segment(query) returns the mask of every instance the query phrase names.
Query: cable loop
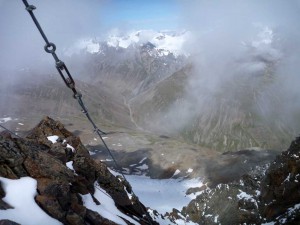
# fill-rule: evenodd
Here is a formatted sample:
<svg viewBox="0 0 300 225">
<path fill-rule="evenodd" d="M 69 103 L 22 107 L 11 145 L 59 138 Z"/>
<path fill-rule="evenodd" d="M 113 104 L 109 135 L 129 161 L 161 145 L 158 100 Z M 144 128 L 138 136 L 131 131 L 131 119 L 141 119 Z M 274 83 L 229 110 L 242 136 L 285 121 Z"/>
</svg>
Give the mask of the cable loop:
<svg viewBox="0 0 300 225">
<path fill-rule="evenodd" d="M 27 11 L 30 12 L 31 12 L 37 8 L 33 5 L 28 5 L 26 8 Z"/>
<path fill-rule="evenodd" d="M 50 42 L 51 43 L 47 43 L 44 47 L 44 50 L 48 53 L 49 53 L 53 54 L 56 50 L 56 48 L 55 44 Z"/>
</svg>

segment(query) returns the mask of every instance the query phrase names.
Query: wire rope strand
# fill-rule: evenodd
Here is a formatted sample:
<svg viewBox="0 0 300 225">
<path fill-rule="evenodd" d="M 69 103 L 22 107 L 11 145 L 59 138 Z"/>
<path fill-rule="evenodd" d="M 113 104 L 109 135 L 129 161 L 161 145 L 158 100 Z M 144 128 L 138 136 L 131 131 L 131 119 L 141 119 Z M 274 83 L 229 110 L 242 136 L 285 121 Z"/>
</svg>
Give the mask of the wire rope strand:
<svg viewBox="0 0 300 225">
<path fill-rule="evenodd" d="M 35 6 L 31 5 L 28 4 L 27 0 L 22 0 L 27 10 L 36 26 L 46 43 L 44 50 L 48 53 L 52 54 L 53 57 L 56 63 L 56 69 L 57 67 L 59 73 L 64 81 L 67 87 L 71 89 L 73 91 L 74 95 L 82 109 L 82 111 L 93 126 L 95 132 L 97 133 L 106 149 L 112 159 L 113 160 L 116 167 L 118 169 L 125 181 L 129 183 L 124 174 L 122 170 L 119 166 L 115 158 L 105 142 L 102 136 L 106 132 L 101 131 L 96 125 L 90 116 L 87 109 L 84 104 L 82 100 L 82 95 L 76 90 L 74 81 L 65 64 L 61 61 L 59 59 L 55 52 L 56 48 L 56 47 L 53 43 L 49 42 L 47 37 L 35 16 L 33 12 L 36 8 Z M 144 210 L 149 224 L 152 225 L 151 218 L 147 210 L 142 207 L 142 203 L 139 201 L 137 201 L 140 208 L 143 213 Z M 61 71 L 65 71 L 67 73 L 67 77 L 66 78 Z M 135 194 L 132 189 L 132 192 L 135 196 Z"/>
<path fill-rule="evenodd" d="M 0 124 L 0 127 L 7 131 L 15 136 L 19 138 L 21 138 L 21 137 L 12 131 Z"/>
</svg>

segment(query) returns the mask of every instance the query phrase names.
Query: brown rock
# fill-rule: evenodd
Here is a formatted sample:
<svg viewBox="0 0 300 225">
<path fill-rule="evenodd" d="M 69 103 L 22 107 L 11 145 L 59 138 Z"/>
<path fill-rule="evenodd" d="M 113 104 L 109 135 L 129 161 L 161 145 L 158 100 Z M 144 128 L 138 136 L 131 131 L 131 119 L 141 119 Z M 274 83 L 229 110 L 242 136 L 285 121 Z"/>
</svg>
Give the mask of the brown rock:
<svg viewBox="0 0 300 225">
<path fill-rule="evenodd" d="M 68 210 L 70 206 L 71 202 L 70 184 L 65 181 L 61 181 L 50 179 L 44 178 L 40 178 L 42 179 L 37 179 L 37 188 L 40 194 L 40 195 L 53 197 L 57 199 L 60 205 L 64 210 Z"/>
<path fill-rule="evenodd" d="M 35 197 L 35 200 L 39 206 L 51 216 L 55 218 L 64 223 L 65 223 L 65 212 L 61 207 L 57 199 L 53 197 L 39 195 Z"/>
<path fill-rule="evenodd" d="M 23 163 L 24 159 L 24 155 L 17 144 L 12 140 L 14 139 L 5 139 L 4 137 L 0 136 L 0 163 L 8 165 L 10 168 L 19 166 Z"/>
<path fill-rule="evenodd" d="M 49 136 L 56 135 L 63 139 L 73 147 L 75 148 L 77 153 L 84 156 L 89 157 L 89 153 L 86 149 L 82 144 L 79 138 L 74 136 L 73 134 L 64 128 L 63 124 L 48 117 L 45 117 L 30 133 L 27 137 L 29 139 L 37 141 L 39 143 L 46 145 L 50 147 L 52 146 L 52 143 L 46 138 Z"/>
<path fill-rule="evenodd" d="M 72 201 L 71 205 L 71 209 L 77 214 L 81 216 L 83 219 L 86 213 L 86 208 L 82 205 L 75 201 Z"/>
<path fill-rule="evenodd" d="M 17 179 L 18 177 L 11 169 L 10 167 L 5 164 L 1 164 L 3 165 L 0 165 L 0 175 L 1 177 L 5 177 L 11 179 Z"/>
<path fill-rule="evenodd" d="M 101 186 L 113 199 L 120 210 L 129 216 L 134 216 L 142 219 L 146 210 L 144 206 L 138 202 L 138 197 L 134 203 L 129 199 L 126 190 L 131 192 L 130 184 L 113 176 L 104 164 L 100 162 L 95 162 L 89 155 L 88 151 L 82 144 L 79 138 L 74 136 L 68 131 L 64 127 L 61 123 L 47 117 L 41 121 L 37 127 L 33 129 L 27 139 L 20 138 L 16 139 L 10 137 L 4 137 L 0 136 L 0 175 L 10 178 L 17 178 L 25 176 L 29 176 L 37 180 L 37 190 L 38 194 L 35 198 L 36 202 L 46 213 L 65 224 L 116 224 L 113 222 L 104 218 L 96 212 L 87 209 L 83 204 L 80 194 L 90 194 L 93 196 L 95 189 L 95 182 L 98 182 Z M 47 140 L 47 136 L 56 135 L 60 137 L 57 143 L 53 144 Z M 75 172 L 66 167 L 66 162 L 72 160 Z M 65 148 L 67 142 L 77 150 L 74 152 L 70 152 L 69 148 Z M 94 199 L 96 203 L 101 204 L 101 199 Z M 4 195 L 0 188 L 0 197 Z M 66 140 L 65 144 L 62 140 Z M 3 208 L 8 207 L 3 205 Z"/>
<path fill-rule="evenodd" d="M 83 195 L 94 192 L 94 184 L 90 182 L 84 177 L 80 175 L 78 176 L 76 176 L 71 188 L 73 192 L 82 194 Z"/>
<path fill-rule="evenodd" d="M 63 164 L 58 160 L 54 158 L 50 155 L 47 153 L 39 151 L 32 151 L 25 160 L 24 162 L 24 166 L 29 175 L 34 178 L 52 178 L 50 179 L 69 181 L 69 182 L 74 180 L 74 175 L 72 171 L 70 170 Z"/>
<path fill-rule="evenodd" d="M 114 222 L 102 217 L 102 216 L 95 212 L 91 210 L 87 209 L 87 211 L 85 219 L 92 225 L 118 225 L 115 223 Z"/>
<path fill-rule="evenodd" d="M 66 219 L 68 223 L 68 224 L 73 225 L 82 225 L 86 224 L 83 219 L 83 218 L 76 214 L 72 212 L 69 212 L 66 217 Z"/>
</svg>

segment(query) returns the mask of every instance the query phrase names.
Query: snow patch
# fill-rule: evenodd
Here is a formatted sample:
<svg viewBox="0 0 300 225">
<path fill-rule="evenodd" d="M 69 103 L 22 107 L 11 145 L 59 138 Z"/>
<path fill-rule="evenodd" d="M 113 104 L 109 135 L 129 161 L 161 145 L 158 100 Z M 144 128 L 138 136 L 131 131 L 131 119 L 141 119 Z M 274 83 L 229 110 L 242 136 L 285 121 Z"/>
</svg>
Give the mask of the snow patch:
<svg viewBox="0 0 300 225">
<path fill-rule="evenodd" d="M 178 169 L 177 168 L 173 175 L 174 176 L 178 175 L 181 171 Z"/>
<path fill-rule="evenodd" d="M 4 210 L 0 210 L 0 220 L 4 219 L 8 219 L 23 225 L 41 225 L 39 224 L 56 225 L 61 224 L 61 223 L 48 215 L 36 204 L 34 198 L 37 194 L 36 190 L 37 186 L 37 181 L 30 177 L 25 177 L 15 180 L 0 177 L 0 181 L 2 182 L 4 190 L 6 195 L 2 200 L 15 208 Z"/>
<path fill-rule="evenodd" d="M 5 123 L 12 120 L 12 118 L 10 117 L 3 117 L 5 118 L 0 118 L 0 123 Z"/>
<path fill-rule="evenodd" d="M 123 225 L 127 225 L 127 224 L 124 220 L 119 217 L 121 217 L 125 219 L 134 224 L 138 225 L 141 224 L 121 212 L 118 209 L 115 205 L 114 201 L 106 191 L 100 187 L 95 182 L 95 190 L 94 197 L 102 204 L 98 205 L 94 202 L 92 197 L 91 194 L 81 195 L 84 206 L 89 209 L 97 212 L 102 216 L 118 224 Z"/>
<path fill-rule="evenodd" d="M 255 204 L 258 209 L 258 205 L 256 201 L 252 195 L 248 194 L 247 193 L 240 190 L 239 189 L 240 193 L 240 194 L 237 195 L 237 198 L 240 199 L 246 199 L 244 200 L 249 201 L 255 203 Z"/>
<path fill-rule="evenodd" d="M 244 199 L 248 200 L 253 199 L 253 196 L 248 194 L 247 193 L 240 190 L 238 191 L 242 192 L 236 196 L 240 199 Z"/>
<path fill-rule="evenodd" d="M 191 169 L 190 167 L 187 171 L 187 173 L 192 173 L 193 171 L 192 167 Z"/>
<path fill-rule="evenodd" d="M 127 175 L 126 178 L 131 185 L 136 195 L 139 196 L 141 202 L 152 209 L 156 209 L 162 215 L 173 210 L 173 208 L 180 209 L 188 204 L 191 200 L 196 198 L 198 195 L 186 195 L 186 191 L 190 188 L 196 187 L 200 187 L 204 184 L 198 179 L 183 180 L 181 179 L 161 179 L 163 180 L 156 179 L 152 179 L 148 177 L 144 176 L 131 175 Z M 114 171 L 110 170 L 114 175 L 120 175 Z"/>
<path fill-rule="evenodd" d="M 148 157 L 144 157 L 139 163 L 140 164 L 144 162 L 147 158 Z"/>
<path fill-rule="evenodd" d="M 73 171 L 75 175 L 78 175 L 75 170 L 73 166 L 73 161 L 70 161 L 66 163 L 66 165 L 69 169 Z"/>
<path fill-rule="evenodd" d="M 71 152 L 75 152 L 75 148 L 72 146 L 68 144 L 67 143 L 67 148 L 69 148 L 73 151 Z"/>
<path fill-rule="evenodd" d="M 292 174 L 289 173 L 285 180 L 284 179 L 283 183 L 286 182 L 290 182 L 290 175 Z"/>
<path fill-rule="evenodd" d="M 291 216 L 295 211 L 300 209 L 300 204 L 297 204 L 293 206 L 294 207 L 288 208 L 288 215 Z"/>
<path fill-rule="evenodd" d="M 262 223 L 262 225 L 275 225 L 277 223 L 272 221 L 267 223 Z"/>
<path fill-rule="evenodd" d="M 52 135 L 54 136 L 49 136 L 46 138 L 54 144 L 55 143 L 56 143 L 58 138 L 60 138 L 56 135 Z"/>
<path fill-rule="evenodd" d="M 218 221 L 218 219 L 219 215 L 218 215 L 214 217 L 214 222 L 217 223 Z"/>
<path fill-rule="evenodd" d="M 150 169 L 149 168 L 147 164 L 144 164 L 135 168 L 139 169 L 144 170 Z"/>
</svg>

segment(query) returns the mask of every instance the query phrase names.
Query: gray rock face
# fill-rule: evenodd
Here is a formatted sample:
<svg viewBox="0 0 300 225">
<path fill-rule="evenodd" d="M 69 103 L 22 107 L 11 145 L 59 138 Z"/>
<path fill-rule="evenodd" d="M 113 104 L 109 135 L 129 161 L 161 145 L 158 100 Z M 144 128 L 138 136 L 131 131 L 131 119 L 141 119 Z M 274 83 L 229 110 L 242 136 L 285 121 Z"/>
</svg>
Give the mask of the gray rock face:
<svg viewBox="0 0 300 225">
<path fill-rule="evenodd" d="M 65 129 L 61 123 L 46 117 L 31 132 L 25 139 L 18 139 L 12 138 L 6 135 L 0 135 L 0 176 L 12 179 L 29 176 L 37 180 L 37 190 L 38 194 L 35 198 L 36 202 L 46 213 L 65 224 L 115 224 L 115 223 L 97 213 L 86 208 L 83 204 L 81 195 L 90 194 L 96 203 L 101 204 L 102 199 L 96 199 L 94 196 L 95 188 L 95 183 L 106 191 L 112 198 L 120 211 L 138 221 L 142 224 L 149 224 L 144 217 L 146 210 L 145 206 L 139 202 L 137 198 L 129 199 L 128 195 L 133 193 L 124 182 L 111 174 L 105 165 L 90 158 L 89 153 L 82 144 L 80 139 Z M 59 136 L 58 142 L 53 144 L 46 138 L 53 135 Z M 74 171 L 70 170 L 65 164 L 70 161 L 73 161 Z M 0 205 L 3 210 L 11 207 L 1 200 Z M 76 151 L 70 151 L 66 144 L 67 143 L 74 147 Z M 5 194 L 0 187 L 0 197 L 4 198 Z M 152 224 L 156 224 L 151 220 Z"/>
</svg>

